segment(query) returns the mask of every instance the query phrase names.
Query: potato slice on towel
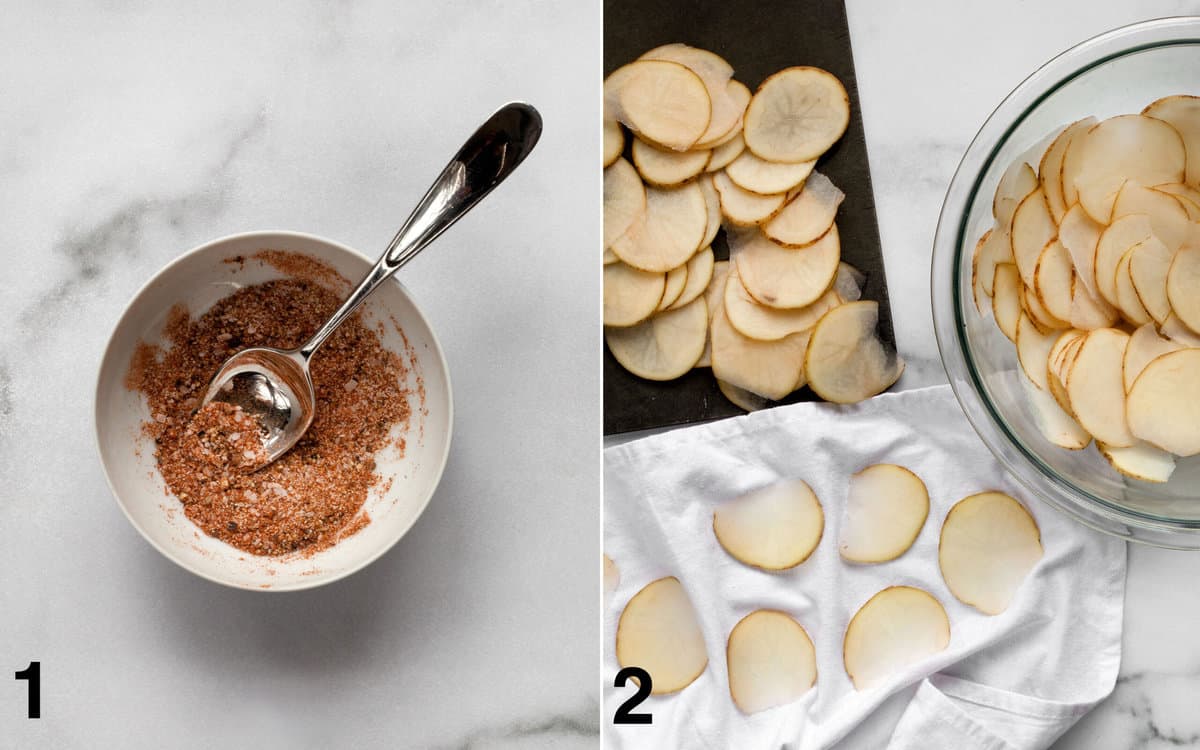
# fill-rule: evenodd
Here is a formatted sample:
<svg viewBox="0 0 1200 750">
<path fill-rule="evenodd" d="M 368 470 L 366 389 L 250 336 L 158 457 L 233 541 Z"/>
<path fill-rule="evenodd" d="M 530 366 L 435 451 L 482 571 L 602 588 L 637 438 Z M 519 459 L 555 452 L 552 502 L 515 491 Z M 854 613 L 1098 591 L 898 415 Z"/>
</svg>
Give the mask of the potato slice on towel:
<svg viewBox="0 0 1200 750">
<path fill-rule="evenodd" d="M 643 270 L 665 272 L 687 262 L 700 247 L 708 225 L 707 208 L 703 192 L 697 183 L 692 183 L 681 187 L 668 189 L 646 188 L 646 215 L 612 243 L 611 249 L 625 263 Z"/>
<path fill-rule="evenodd" d="M 745 190 L 732 182 L 723 170 L 713 175 L 713 184 L 719 196 L 722 213 L 732 224 L 745 227 L 757 225 L 775 215 L 783 206 L 786 200 L 786 194 L 762 195 Z"/>
<path fill-rule="evenodd" d="M 1128 447 L 1136 442 L 1126 419 L 1126 396 L 1123 377 L 1123 365 L 1125 353 L 1130 337 L 1122 331 L 1109 328 L 1092 330 L 1085 338 L 1071 367 L 1065 384 L 1072 409 L 1081 426 L 1099 441 L 1114 447 Z"/>
<path fill-rule="evenodd" d="M 730 696 L 745 715 L 794 702 L 814 686 L 818 675 L 814 645 L 805 629 L 789 615 L 774 610 L 756 610 L 737 623 L 729 635 L 727 647 L 727 662 Z"/>
<path fill-rule="evenodd" d="M 616 635 L 616 657 L 621 666 L 636 666 L 646 670 L 652 681 L 652 694 L 657 695 L 677 692 L 688 686 L 704 672 L 708 659 L 704 638 L 693 606 L 685 590 L 677 578 L 667 577 L 652 582 L 639 591 L 626 605 L 619 619 Z"/>
<path fill-rule="evenodd" d="M 711 280 L 715 261 L 711 247 L 705 247 L 687 262 L 687 280 L 684 288 L 677 299 L 666 309 L 677 309 L 689 303 L 703 295 Z"/>
<path fill-rule="evenodd" d="M 748 105 L 744 118 L 744 135 L 748 148 L 760 158 L 772 161 L 793 163 L 817 159 L 842 136 L 849 124 L 850 111 L 848 94 L 838 79 L 827 71 L 811 67 L 791 67 L 776 73 L 762 83 Z"/>
<path fill-rule="evenodd" d="M 638 60 L 612 73 L 609 80 L 617 79 L 617 90 L 610 93 L 606 84 L 606 106 L 615 95 L 615 116 L 641 137 L 665 148 L 681 151 L 691 148 L 706 131 L 710 123 L 712 108 L 707 90 L 701 78 L 688 68 L 674 62 L 655 60 Z"/>
<path fill-rule="evenodd" d="M 1179 456 L 1191 456 L 1200 453 L 1200 349 L 1188 348 L 1159 356 L 1147 364 L 1135 381 L 1128 395 L 1127 412 L 1130 430 L 1136 437 L 1164 450 Z"/>
<path fill-rule="evenodd" d="M 1007 609 L 1022 583 L 1043 555 L 1039 528 L 1030 513 L 1016 500 L 1004 493 L 989 491 L 970 496 L 958 502 L 948 513 L 942 527 L 939 545 L 939 566 L 947 586 L 956 598 L 986 614 L 995 615 Z"/>
<path fill-rule="evenodd" d="M 1185 182 L 1192 186 L 1200 186 L 1200 97 L 1188 95 L 1176 95 L 1162 98 L 1150 104 L 1143 110 L 1142 114 L 1164 121 L 1173 126 L 1182 138 L 1186 153 L 1186 165 Z"/>
<path fill-rule="evenodd" d="M 882 392 L 895 383 L 903 371 L 904 363 L 895 352 L 886 351 L 876 332 L 878 321 L 878 303 L 874 301 L 857 301 L 834 308 L 825 314 L 813 329 L 805 357 L 804 371 L 811 389 L 825 400 L 836 403 L 855 403 Z"/>
<path fill-rule="evenodd" d="M 1161 120 L 1141 115 L 1121 115 L 1104 120 L 1089 130 L 1083 137 L 1080 168 L 1075 180 L 1080 205 L 1098 223 L 1109 224 L 1118 192 L 1128 179 L 1148 185 L 1183 181 L 1186 155 L 1182 139 L 1174 127 Z"/>
<path fill-rule="evenodd" d="M 741 335 L 728 321 L 724 306 L 718 301 L 710 326 L 711 348 L 711 364 L 714 376 L 733 385 L 772 400 L 782 399 L 805 384 L 804 361 L 809 342 L 810 331 L 794 333 L 776 341 L 760 341 Z M 726 284 L 737 283 L 735 279 L 728 278 Z"/>
<path fill-rule="evenodd" d="M 659 149 L 635 137 L 631 151 L 633 162 L 642 178 L 648 183 L 657 187 L 674 187 L 682 184 L 702 173 L 711 156 L 711 151 L 705 150 L 675 151 Z"/>
<path fill-rule="evenodd" d="M 763 195 L 784 193 L 802 184 L 811 174 L 816 164 L 815 160 L 797 163 L 780 163 L 763 160 L 746 149 L 735 160 L 725 167 L 725 171 L 731 180 L 740 187 L 751 192 Z"/>
<path fill-rule="evenodd" d="M 705 348 L 707 329 L 707 314 L 704 299 L 698 298 L 684 307 L 659 313 L 635 326 L 623 328 L 605 328 L 605 339 L 612 354 L 625 369 L 638 376 L 649 380 L 664 381 L 680 377 L 694 367 L 701 357 Z"/>
<path fill-rule="evenodd" d="M 799 249 L 785 248 L 774 242 L 758 231 L 752 231 L 727 234 L 731 258 L 737 266 L 739 277 L 752 296 L 761 303 L 774 307 L 795 308 L 810 305 L 823 295 L 834 282 L 840 260 L 840 238 L 837 225 L 833 224 L 825 235 L 813 243 Z"/>
<path fill-rule="evenodd" d="M 618 122 L 612 119 L 604 119 L 603 124 L 603 164 L 606 168 L 620 158 L 624 147 L 624 134 Z"/>
<path fill-rule="evenodd" d="M 907 551 L 920 533 L 929 512 L 929 499 L 927 489 L 923 481 L 909 469 L 892 464 L 878 464 L 865 468 L 850 477 L 845 514 L 839 541 L 839 553 L 844 560 L 860 563 L 878 563 L 896 559 Z"/>
<path fill-rule="evenodd" d="M 1185 348 L 1183 344 L 1159 335 L 1153 324 L 1148 323 L 1140 327 L 1133 332 L 1127 345 L 1123 361 L 1123 382 L 1127 393 L 1131 390 L 1134 382 L 1148 364 L 1159 356 Z"/>
<path fill-rule="evenodd" d="M 907 586 L 893 586 L 878 592 L 857 611 L 847 627 L 843 645 L 843 658 L 846 671 L 856 690 L 862 691 L 877 686 L 906 668 L 946 649 L 950 640 L 950 623 L 945 610 L 935 597 L 923 590 Z"/>
<path fill-rule="evenodd" d="M 838 209 L 846 195 L 822 174 L 814 171 L 805 181 L 802 191 L 793 198 L 772 218 L 763 225 L 763 231 L 769 238 L 786 247 L 801 247 L 817 240 L 832 226 Z"/>
<path fill-rule="evenodd" d="M 618 158 L 613 164 L 604 170 L 603 197 L 603 245 L 607 249 L 636 223 L 644 219 L 647 203 L 645 187 L 635 168 L 624 159 Z"/>
<path fill-rule="evenodd" d="M 605 326 L 623 327 L 636 325 L 650 316 L 657 308 L 663 296 L 665 285 L 665 275 L 661 273 L 641 271 L 619 262 L 604 265 L 603 278 L 603 322 Z"/>
<path fill-rule="evenodd" d="M 731 269 L 724 296 L 724 308 L 729 323 L 742 335 L 762 341 L 775 341 L 795 333 L 812 329 L 825 312 L 843 303 L 838 293 L 832 288 L 807 307 L 787 309 L 775 308 L 760 304 L 745 288 L 737 274 L 736 264 Z"/>
<path fill-rule="evenodd" d="M 803 563 L 817 547 L 824 531 L 824 516 L 821 504 L 807 483 L 799 479 L 786 479 L 754 490 L 721 504 L 714 512 L 713 525 L 715 535 L 722 547 L 734 558 L 747 565 L 767 570 L 785 570 Z"/>
<path fill-rule="evenodd" d="M 1180 249 L 1175 255 L 1168 272 L 1166 287 L 1167 295 L 1170 307 L 1181 322 L 1193 330 L 1200 330 L 1200 245 L 1187 245 Z"/>
<path fill-rule="evenodd" d="M 1176 461 L 1173 455 L 1145 442 L 1140 441 L 1133 446 L 1122 448 L 1114 448 L 1101 444 L 1097 445 L 1099 451 L 1118 473 L 1136 480 L 1154 483 L 1163 483 L 1168 481 L 1176 468 Z"/>
</svg>

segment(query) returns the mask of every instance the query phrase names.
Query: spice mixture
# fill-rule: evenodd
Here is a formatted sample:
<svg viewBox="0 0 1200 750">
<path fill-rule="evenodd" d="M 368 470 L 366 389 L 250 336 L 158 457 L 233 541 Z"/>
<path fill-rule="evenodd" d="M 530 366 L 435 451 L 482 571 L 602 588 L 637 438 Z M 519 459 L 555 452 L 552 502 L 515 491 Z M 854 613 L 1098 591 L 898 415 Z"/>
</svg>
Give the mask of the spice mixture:
<svg viewBox="0 0 1200 750">
<path fill-rule="evenodd" d="M 308 338 L 338 306 L 340 298 L 310 277 L 272 281 L 239 289 L 193 320 L 181 306 L 171 312 L 164 335 L 170 346 L 138 345 L 127 379 L 127 386 L 146 395 L 153 418 L 142 426 L 153 439 L 158 466 L 169 491 L 182 502 L 186 515 L 208 534 L 255 555 L 278 555 L 298 551 L 312 553 L 328 547 L 370 522 L 362 507 L 369 489 L 380 480 L 374 473 L 374 454 L 389 444 L 389 431 L 409 420 L 409 407 L 402 381 L 406 370 L 400 356 L 382 347 L 378 334 L 355 315 L 335 332 L 311 362 L 317 400 L 315 420 L 299 443 L 279 460 L 259 470 L 262 433 L 256 421 L 233 405 L 217 404 L 195 411 L 209 380 L 227 357 L 249 346 L 296 347 Z"/>
</svg>

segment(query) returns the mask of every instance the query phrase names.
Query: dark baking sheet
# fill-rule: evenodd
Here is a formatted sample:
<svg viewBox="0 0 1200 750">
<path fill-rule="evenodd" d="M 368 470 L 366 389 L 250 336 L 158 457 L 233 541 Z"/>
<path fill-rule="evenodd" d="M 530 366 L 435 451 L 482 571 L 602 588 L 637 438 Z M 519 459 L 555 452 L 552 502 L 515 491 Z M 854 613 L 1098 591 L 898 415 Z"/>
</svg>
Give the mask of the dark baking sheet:
<svg viewBox="0 0 1200 750">
<path fill-rule="evenodd" d="M 754 90 L 769 75 L 787 66 L 808 65 L 824 68 L 840 78 L 851 98 L 851 119 L 845 136 L 821 159 L 817 167 L 847 194 L 838 214 L 843 259 L 867 274 L 862 298 L 880 301 L 880 334 L 887 346 L 895 345 L 846 14 L 842 0 L 734 0 L 696 2 L 692 0 L 604 0 L 604 57 L 605 75 L 660 44 L 682 42 L 718 53 L 733 65 L 736 78 Z M 643 380 L 625 371 L 604 348 L 604 431 L 606 435 L 671 425 L 704 421 L 745 413 L 721 395 L 709 369 L 694 370 L 679 380 L 662 383 Z M 818 400 L 807 387 L 779 403 Z M 718 260 L 729 257 L 723 231 L 713 246 Z"/>
</svg>

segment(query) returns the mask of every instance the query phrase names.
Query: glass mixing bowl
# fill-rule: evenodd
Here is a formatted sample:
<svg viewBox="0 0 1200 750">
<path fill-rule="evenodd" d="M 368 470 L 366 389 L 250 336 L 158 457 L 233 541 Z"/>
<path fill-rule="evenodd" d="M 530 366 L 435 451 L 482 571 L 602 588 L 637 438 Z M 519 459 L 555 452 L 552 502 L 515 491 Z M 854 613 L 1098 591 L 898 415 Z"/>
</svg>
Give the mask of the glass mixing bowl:
<svg viewBox="0 0 1200 750">
<path fill-rule="evenodd" d="M 1128 539 L 1166 547 L 1200 549 L 1200 457 L 1181 459 L 1169 483 L 1155 484 L 1124 478 L 1113 470 L 1093 445 L 1083 451 L 1067 451 L 1048 442 L 1039 431 L 1021 382 L 1015 349 L 991 320 L 977 313 L 971 295 L 971 260 L 976 240 L 992 225 L 992 197 L 1003 171 L 1022 154 L 1040 155 L 1048 137 L 1064 126 L 1086 116 L 1104 117 L 1138 112 L 1155 99 L 1172 94 L 1200 94 L 1200 16 L 1154 20 L 1120 28 L 1082 43 L 1052 59 L 1024 81 L 993 112 L 970 145 L 951 182 L 939 220 L 932 262 L 932 299 L 936 336 L 950 383 L 969 421 L 1006 469 L 1033 494 L 1091 527 Z"/>
</svg>

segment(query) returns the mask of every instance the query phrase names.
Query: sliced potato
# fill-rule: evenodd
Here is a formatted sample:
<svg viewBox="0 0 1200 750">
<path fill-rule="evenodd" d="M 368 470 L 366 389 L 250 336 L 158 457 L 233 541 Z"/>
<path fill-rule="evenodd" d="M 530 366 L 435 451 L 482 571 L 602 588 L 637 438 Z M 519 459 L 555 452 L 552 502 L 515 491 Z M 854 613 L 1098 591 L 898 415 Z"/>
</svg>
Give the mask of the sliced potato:
<svg viewBox="0 0 1200 750">
<path fill-rule="evenodd" d="M 727 662 L 730 696 L 743 713 L 750 714 L 794 702 L 814 686 L 817 676 L 816 656 L 812 641 L 802 626 L 787 614 L 772 610 L 756 610 L 737 623 L 728 637 Z"/>
<path fill-rule="evenodd" d="M 751 491 L 720 505 L 713 514 L 714 533 L 723 548 L 742 563 L 766 570 L 785 570 L 803 563 L 817 547 L 824 530 L 824 516 L 820 502 L 807 483 L 799 479 L 788 479 Z"/>
<path fill-rule="evenodd" d="M 1098 443 L 1098 450 L 1108 461 L 1113 468 L 1123 475 L 1141 481 L 1156 483 L 1168 482 L 1176 467 L 1175 457 L 1171 454 L 1144 442 L 1139 442 L 1133 446 L 1121 448 L 1114 448 Z"/>
<path fill-rule="evenodd" d="M 1172 252 L 1155 235 L 1134 246 L 1130 251 L 1129 274 L 1138 298 L 1144 308 L 1156 322 L 1162 323 L 1172 311 L 1167 292 L 1167 278 L 1172 261 Z"/>
<path fill-rule="evenodd" d="M 846 671 L 856 690 L 860 691 L 881 685 L 886 679 L 910 666 L 946 649 L 950 640 L 950 624 L 945 610 L 935 597 L 923 590 L 906 586 L 893 586 L 878 592 L 861 607 L 849 622 L 843 644 L 843 658 Z"/>
<path fill-rule="evenodd" d="M 1037 175 L 1031 166 L 1019 158 L 1003 173 L 993 198 L 993 215 L 998 226 L 1006 228 L 1010 226 L 1012 217 L 1021 201 L 1038 188 L 1039 183 Z"/>
<path fill-rule="evenodd" d="M 605 119 L 603 123 L 603 165 L 606 169 L 620 158 L 624 147 L 624 134 L 618 122 L 612 119 Z"/>
<path fill-rule="evenodd" d="M 838 295 L 839 299 L 844 303 L 857 301 L 861 298 L 863 285 L 866 281 L 866 275 L 853 266 L 844 262 L 839 262 L 838 270 L 833 289 Z"/>
<path fill-rule="evenodd" d="M 635 71 L 626 77 L 616 95 L 618 119 L 641 137 L 665 148 L 681 151 L 691 148 L 707 130 L 711 120 L 712 108 L 707 90 L 702 80 L 688 68 L 673 62 L 656 60 L 638 60 L 623 67 Z"/>
<path fill-rule="evenodd" d="M 1179 133 L 1184 143 L 1186 155 L 1185 182 L 1192 186 L 1200 186 L 1200 97 L 1185 95 L 1176 95 L 1162 98 L 1150 104 L 1143 110 L 1142 114 L 1167 122 Z"/>
<path fill-rule="evenodd" d="M 995 228 L 990 228 L 977 240 L 972 259 L 972 281 L 971 285 L 975 306 L 980 315 L 986 316 L 990 311 L 991 307 L 990 298 L 991 293 L 990 284 L 985 289 L 981 272 L 981 263 L 984 259 L 984 250 L 996 230 Z M 994 263 L 991 272 L 994 278 Z M 606 256 L 611 252 L 606 249 Z"/>
<path fill-rule="evenodd" d="M 1170 194 L 1177 198 L 1183 206 L 1192 222 L 1200 221 L 1200 191 L 1190 185 L 1182 183 L 1165 183 L 1153 186 L 1153 189 Z"/>
<path fill-rule="evenodd" d="M 663 311 L 671 307 L 678 300 L 686 285 L 688 272 L 687 263 L 667 272 L 665 276 L 665 283 L 663 295 L 657 307 L 657 311 Z"/>
<path fill-rule="evenodd" d="M 1058 235 L 1058 230 L 1048 209 L 1043 192 L 1038 188 L 1021 201 L 1013 216 L 1010 240 L 1014 261 L 1024 283 L 1032 287 L 1037 262 L 1045 246 Z"/>
<path fill-rule="evenodd" d="M 603 243 L 606 250 L 635 224 L 644 218 L 647 204 L 645 188 L 635 168 L 624 159 L 618 158 L 613 164 L 604 170 L 603 201 Z"/>
<path fill-rule="evenodd" d="M 744 150 L 737 158 L 725 167 L 725 172 L 734 183 L 745 190 L 762 195 L 771 195 L 786 192 L 804 183 L 812 172 L 816 162 L 780 163 L 763 160 L 748 150 Z"/>
<path fill-rule="evenodd" d="M 714 261 L 712 276 L 704 293 L 709 324 L 709 331 L 706 341 L 705 349 L 695 368 L 711 367 L 711 322 L 717 310 L 723 308 L 722 298 L 724 293 L 727 275 L 731 265 L 728 260 Z"/>
<path fill-rule="evenodd" d="M 1023 310 L 1029 317 L 1032 324 L 1040 331 L 1047 334 L 1053 331 L 1059 331 L 1072 327 L 1068 321 L 1061 320 L 1048 312 L 1042 304 L 1034 289 L 1020 285 L 1020 300 Z"/>
<path fill-rule="evenodd" d="M 1187 213 L 1177 198 L 1161 191 L 1145 187 L 1133 180 L 1129 180 L 1121 187 L 1113 208 L 1113 221 L 1129 215 L 1146 215 L 1149 221 L 1153 232 L 1172 252 L 1188 240 L 1193 228 Z"/>
<path fill-rule="evenodd" d="M 665 272 L 685 263 L 699 248 L 707 230 L 708 218 L 704 195 L 698 184 L 692 183 L 682 187 L 669 189 L 646 188 L 646 211 L 642 220 L 634 223 L 629 230 L 612 242 L 611 249 L 625 263 L 643 270 Z"/>
<path fill-rule="evenodd" d="M 1171 314 L 1167 318 L 1160 326 L 1160 333 L 1164 336 L 1171 340 L 1193 348 L 1200 348 L 1200 335 L 1182 323 L 1178 316 Z"/>
<path fill-rule="evenodd" d="M 605 339 L 612 354 L 625 369 L 642 378 L 659 381 L 670 380 L 681 376 L 694 367 L 704 351 L 707 332 L 707 313 L 704 300 L 699 298 L 681 308 L 659 313 L 635 326 L 624 328 L 606 328 Z"/>
<path fill-rule="evenodd" d="M 731 403 L 748 412 L 758 411 L 768 406 L 769 400 L 759 395 L 720 380 L 716 379 L 717 386 L 720 391 Z"/>
<path fill-rule="evenodd" d="M 633 162 L 642 178 L 649 184 L 659 187 L 673 187 L 687 182 L 703 172 L 711 156 L 711 151 L 705 150 L 675 151 L 659 149 L 635 137 L 632 147 Z"/>
<path fill-rule="evenodd" d="M 605 598 L 611 597 L 619 586 L 620 576 L 619 569 L 613 560 L 606 553 L 603 557 L 603 582 Z"/>
<path fill-rule="evenodd" d="M 694 300 L 703 295 L 712 278 L 715 260 L 711 247 L 705 247 L 688 261 L 686 268 L 686 283 L 678 298 L 666 309 L 678 309 L 690 303 Z"/>
<path fill-rule="evenodd" d="M 1118 192 L 1127 180 L 1133 180 L 1145 185 L 1182 181 L 1184 176 L 1185 153 L 1183 141 L 1175 129 L 1161 120 L 1141 115 L 1121 115 L 1104 120 L 1087 131 L 1083 138 L 1083 150 L 1079 172 L 1075 179 L 1080 204 L 1094 220 L 1102 224 L 1109 223 Z"/>
<path fill-rule="evenodd" d="M 1166 284 L 1166 291 L 1170 307 L 1181 322 L 1193 330 L 1200 330 L 1200 245 L 1186 245 L 1176 253 L 1169 267 Z"/>
<path fill-rule="evenodd" d="M 665 288 L 665 277 L 663 273 L 648 272 L 633 268 L 623 263 L 618 262 L 604 265 L 603 288 L 603 322 L 605 326 L 623 327 L 636 325 L 646 319 L 656 310 Z"/>
<path fill-rule="evenodd" d="M 1133 383 L 1147 365 L 1159 356 L 1184 348 L 1182 344 L 1159 335 L 1153 324 L 1148 323 L 1140 327 L 1133 332 L 1127 345 L 1123 361 L 1123 382 L 1127 393 L 1131 390 Z"/>
<path fill-rule="evenodd" d="M 744 136 L 748 149 L 764 160 L 790 163 L 814 160 L 826 151 L 842 136 L 849 124 L 850 111 L 848 94 L 838 79 L 826 71 L 811 67 L 794 67 L 779 71 L 763 82 L 750 101 L 744 117 Z"/>
<path fill-rule="evenodd" d="M 1020 365 L 1034 386 L 1044 391 L 1049 387 L 1046 381 L 1047 373 L 1047 364 L 1051 350 L 1060 337 L 1061 332 L 1056 330 L 1045 334 L 1035 326 L 1027 315 L 1021 314 L 1018 321 L 1015 342 Z"/>
<path fill-rule="evenodd" d="M 1063 199 L 1063 212 L 1072 205 L 1078 202 L 1077 180 L 1087 157 L 1086 152 L 1087 133 L 1097 124 L 1093 118 L 1087 118 L 1093 121 L 1073 135 L 1064 153 L 1059 175 L 1059 182 Z"/>
<path fill-rule="evenodd" d="M 1118 264 L 1115 276 L 1115 284 L 1117 293 L 1118 307 L 1125 318 L 1136 325 L 1142 325 L 1154 320 L 1142 304 L 1134 287 L 1130 269 L 1130 263 L 1132 259 L 1132 247 L 1123 254 Z"/>
<path fill-rule="evenodd" d="M 819 240 L 799 249 L 784 248 L 757 231 L 727 235 L 732 260 L 737 264 L 739 277 L 750 294 L 762 304 L 784 308 L 798 308 L 812 304 L 828 290 L 834 281 L 840 259 L 840 239 L 836 223 Z"/>
<path fill-rule="evenodd" d="M 1164 450 L 1179 456 L 1191 456 L 1200 453 L 1200 349 L 1188 348 L 1159 356 L 1147 364 L 1135 381 L 1128 395 L 1127 412 L 1130 429 L 1136 437 Z"/>
<path fill-rule="evenodd" d="M 711 175 L 703 175 L 697 181 L 705 200 L 707 217 L 705 234 L 701 242 L 701 247 L 710 247 L 715 239 L 722 223 L 722 215 L 719 195 L 713 183 Z"/>
<path fill-rule="evenodd" d="M 1047 149 L 1042 158 L 1038 171 L 1041 186 L 1046 197 L 1048 207 L 1055 222 L 1060 223 L 1068 208 L 1063 196 L 1062 175 L 1062 167 L 1067 148 L 1076 135 L 1087 130 L 1096 123 L 1095 117 L 1087 117 L 1070 125 L 1059 134 Z"/>
<path fill-rule="evenodd" d="M 1093 330 L 1110 326 L 1114 324 L 1118 317 L 1116 309 L 1094 295 L 1081 283 L 1075 283 L 1071 313 L 1069 320 L 1072 327 L 1084 330 Z"/>
<path fill-rule="evenodd" d="M 1151 236 L 1152 230 L 1149 217 L 1144 214 L 1130 214 L 1118 217 L 1102 231 L 1097 243 L 1094 263 L 1096 288 L 1102 298 L 1113 306 L 1122 307 L 1117 295 L 1116 280 L 1117 267 L 1121 258 L 1130 248 Z"/>
<path fill-rule="evenodd" d="M 719 196 L 722 213 L 733 224 L 741 226 L 754 226 L 774 216 L 785 204 L 786 194 L 770 195 L 761 195 L 743 189 L 732 182 L 723 170 L 713 175 L 712 182 Z"/>
<path fill-rule="evenodd" d="M 787 247 L 801 247 L 817 240 L 832 226 L 838 209 L 845 197 L 844 193 L 822 174 L 814 171 L 804 182 L 804 188 L 793 198 L 772 218 L 763 225 L 763 233 L 776 242 Z"/>
<path fill-rule="evenodd" d="M 746 289 L 739 278 L 736 263 L 730 270 L 723 299 L 724 309 L 729 323 L 742 335 L 762 341 L 775 341 L 795 333 L 810 330 L 825 312 L 843 303 L 838 294 L 832 287 L 812 304 L 802 308 L 786 309 L 775 308 L 760 304 Z"/>
<path fill-rule="evenodd" d="M 724 168 L 738 158 L 745 149 L 745 142 L 739 131 L 734 137 L 722 144 L 713 148 L 711 158 L 706 168 L 707 172 L 715 172 Z"/>
<path fill-rule="evenodd" d="M 1040 391 L 1023 371 L 1021 381 L 1025 392 L 1028 398 L 1039 430 L 1048 441 L 1060 447 L 1070 450 L 1079 450 L 1087 447 L 1091 441 L 1091 437 L 1063 407 L 1058 401 L 1059 397 L 1066 399 L 1063 387 L 1057 377 L 1047 373 L 1046 378 L 1047 388 Z M 1053 395 L 1056 383 L 1059 395 Z"/>
<path fill-rule="evenodd" d="M 663 60 L 681 64 L 696 73 L 704 83 L 712 105 L 711 118 L 707 129 L 698 140 L 698 147 L 705 147 L 707 143 L 718 140 L 736 126 L 746 104 L 731 97 L 727 87 L 734 70 L 727 61 L 710 51 L 679 43 L 672 43 L 655 48 L 642 55 L 642 60 Z"/>
<path fill-rule="evenodd" d="M 775 341 L 759 341 L 742 335 L 729 323 L 724 305 L 718 302 L 710 324 L 712 372 L 718 379 L 771 400 L 780 400 L 805 384 L 804 362 L 811 331 L 801 331 Z M 731 270 L 725 284 L 736 283 Z"/>
<path fill-rule="evenodd" d="M 1016 266 L 1012 264 L 1000 264 L 996 266 L 992 305 L 993 314 L 999 328 L 1010 341 L 1016 341 L 1017 325 L 1021 314 L 1020 293 L 1021 281 Z"/>
<path fill-rule="evenodd" d="M 646 670 L 652 681 L 652 694 L 659 695 L 680 691 L 696 680 L 707 667 L 708 659 L 704 637 L 690 599 L 676 577 L 666 577 L 650 583 L 631 598 L 620 616 L 616 634 L 616 654 L 618 662 L 623 667 L 636 666 Z"/>
<path fill-rule="evenodd" d="M 1065 383 L 1072 409 L 1081 426 L 1099 441 L 1114 447 L 1128 447 L 1136 442 L 1126 419 L 1126 395 L 1122 373 L 1125 352 L 1130 336 L 1123 332 L 1109 327 L 1090 331 L 1082 343 Z"/>
<path fill-rule="evenodd" d="M 1070 320 L 1075 283 L 1075 271 L 1070 255 L 1058 240 L 1051 240 L 1043 249 L 1035 267 L 1034 280 L 1034 290 L 1037 297 L 1049 314 L 1061 320 Z"/>
<path fill-rule="evenodd" d="M 916 539 L 927 518 L 929 507 L 928 491 L 923 481 L 909 469 L 892 464 L 876 464 L 859 471 L 850 478 L 844 521 L 839 541 L 839 553 L 844 560 L 860 563 L 878 563 L 896 559 L 906 552 Z"/>
<path fill-rule="evenodd" d="M 1097 288 L 1095 276 L 1095 260 L 1097 245 L 1101 231 L 1104 227 L 1092 220 L 1078 203 L 1068 209 L 1058 229 L 1058 240 L 1069 253 L 1078 278 L 1087 289 L 1093 298 L 1101 298 Z"/>
<path fill-rule="evenodd" d="M 972 495 L 958 502 L 948 513 L 942 527 L 939 545 L 939 566 L 947 586 L 956 598 L 986 614 L 996 615 L 1007 609 L 1021 584 L 1043 555 L 1038 526 L 1028 511 L 1017 501 L 1004 493 L 992 491 Z"/>
<path fill-rule="evenodd" d="M 813 329 L 804 362 L 804 369 L 811 389 L 825 400 L 837 403 L 855 403 L 882 392 L 898 380 L 904 369 L 904 363 L 896 353 L 886 350 L 876 334 L 878 319 L 878 303 L 873 301 L 857 301 L 834 308 L 825 314 Z"/>
</svg>

